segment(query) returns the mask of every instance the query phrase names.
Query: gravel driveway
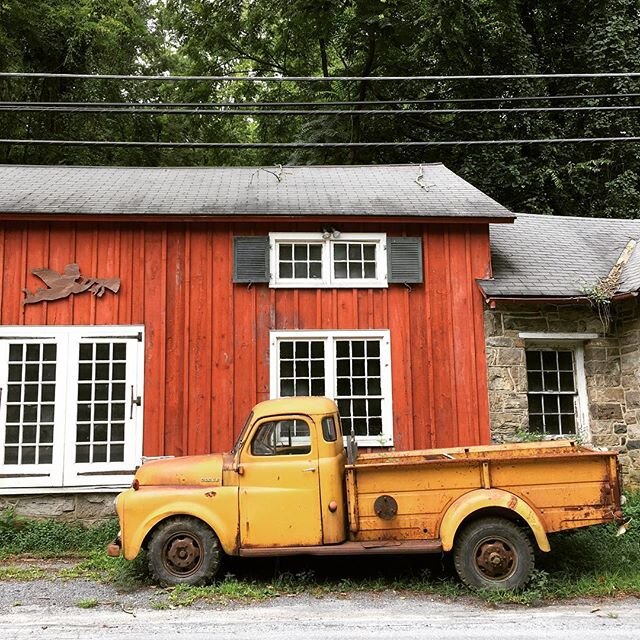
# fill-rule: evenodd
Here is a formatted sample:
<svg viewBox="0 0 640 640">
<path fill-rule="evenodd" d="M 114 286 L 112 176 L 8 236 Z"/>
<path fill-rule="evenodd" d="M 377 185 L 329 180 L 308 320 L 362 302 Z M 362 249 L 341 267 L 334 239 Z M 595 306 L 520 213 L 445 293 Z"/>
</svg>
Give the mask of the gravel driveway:
<svg viewBox="0 0 640 640">
<path fill-rule="evenodd" d="M 640 637 L 640 600 L 635 598 L 581 601 L 537 607 L 491 606 L 471 598 L 446 599 L 423 595 L 404 595 L 391 592 L 318 597 L 300 595 L 255 602 L 197 603 L 188 608 L 170 609 L 167 590 L 149 587 L 123 593 L 114 587 L 82 579 L 63 580 L 55 579 L 24 582 L 6 580 L 0 583 L 0 639 L 21 640 L 25 639 L 52 640 L 84 639 L 167 640 L 179 637 L 200 638 L 280 640 L 300 637 L 306 640 L 363 639 L 407 640 L 416 638 L 478 640 L 503 636 L 509 640 L 544 638 L 552 640 L 627 640 Z"/>
</svg>

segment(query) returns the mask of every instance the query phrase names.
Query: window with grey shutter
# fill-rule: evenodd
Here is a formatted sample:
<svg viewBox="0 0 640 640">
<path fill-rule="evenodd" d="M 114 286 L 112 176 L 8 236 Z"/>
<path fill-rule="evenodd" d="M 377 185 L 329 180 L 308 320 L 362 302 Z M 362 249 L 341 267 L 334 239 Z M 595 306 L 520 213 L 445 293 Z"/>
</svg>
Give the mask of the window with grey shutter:
<svg viewBox="0 0 640 640">
<path fill-rule="evenodd" d="M 394 237 L 388 236 L 387 241 L 388 275 L 388 283 L 423 283 L 422 237 Z"/>
<path fill-rule="evenodd" d="M 270 277 L 269 268 L 269 238 L 266 236 L 253 236 L 241 237 L 234 237 L 233 283 L 248 283 L 269 282 Z"/>
</svg>

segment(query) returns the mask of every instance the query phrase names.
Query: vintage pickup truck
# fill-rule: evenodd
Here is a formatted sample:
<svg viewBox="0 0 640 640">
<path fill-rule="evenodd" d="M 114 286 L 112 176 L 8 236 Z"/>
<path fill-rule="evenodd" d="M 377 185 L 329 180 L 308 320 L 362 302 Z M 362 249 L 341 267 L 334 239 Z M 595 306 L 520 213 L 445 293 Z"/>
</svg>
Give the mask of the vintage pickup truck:
<svg viewBox="0 0 640 640">
<path fill-rule="evenodd" d="M 232 452 L 150 461 L 138 469 L 131 487 L 115 500 L 121 528 L 120 535 L 108 548 L 108 554 L 133 559 L 146 547 L 151 573 L 162 585 L 201 584 L 215 577 L 223 555 L 250 556 L 385 554 L 452 552 L 456 570 L 463 582 L 473 587 L 499 590 L 521 588 L 528 580 L 534 567 L 534 549 L 550 551 L 548 533 L 622 520 L 620 476 L 615 453 L 598 451 L 567 441 L 558 441 L 432 450 L 359 454 L 352 445 L 345 448 L 336 404 L 326 398 L 298 397 L 261 402 L 253 409 Z"/>
</svg>

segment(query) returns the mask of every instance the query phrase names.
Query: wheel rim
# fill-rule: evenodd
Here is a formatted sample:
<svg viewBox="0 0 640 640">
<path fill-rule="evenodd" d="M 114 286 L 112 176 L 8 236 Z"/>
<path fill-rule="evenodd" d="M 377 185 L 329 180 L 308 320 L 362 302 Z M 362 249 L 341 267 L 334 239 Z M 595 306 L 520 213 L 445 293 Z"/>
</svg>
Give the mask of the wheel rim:
<svg viewBox="0 0 640 640">
<path fill-rule="evenodd" d="M 510 577 L 516 570 L 518 561 L 516 553 L 512 545 L 506 539 L 494 536 L 483 539 L 476 546 L 474 554 L 475 565 L 478 571 L 487 579 L 493 581 L 503 581 Z"/>
<path fill-rule="evenodd" d="M 191 575 L 196 572 L 202 563 L 203 559 L 202 547 L 200 539 L 192 533 L 184 531 L 174 534 L 167 540 L 163 548 L 162 559 L 164 566 L 168 572 L 177 577 L 186 577 Z"/>
</svg>

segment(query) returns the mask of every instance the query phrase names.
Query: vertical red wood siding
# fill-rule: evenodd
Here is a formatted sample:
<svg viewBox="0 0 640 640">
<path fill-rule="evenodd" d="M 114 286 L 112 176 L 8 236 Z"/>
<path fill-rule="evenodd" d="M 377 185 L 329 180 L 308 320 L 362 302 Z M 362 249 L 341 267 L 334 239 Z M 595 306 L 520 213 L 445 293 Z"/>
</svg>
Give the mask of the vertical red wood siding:
<svg viewBox="0 0 640 640">
<path fill-rule="evenodd" d="M 144 454 L 149 455 L 182 455 L 229 449 L 253 403 L 269 398 L 269 332 L 274 329 L 390 329 L 391 339 L 394 430 L 396 449 L 441 447 L 489 442 L 488 406 L 481 295 L 474 279 L 486 276 L 489 262 L 488 225 L 439 224 L 378 226 L 370 231 L 385 231 L 390 235 L 423 235 L 425 284 L 410 287 L 392 285 L 387 289 L 270 289 L 265 285 L 233 285 L 232 280 L 232 241 L 233 235 L 266 234 L 270 231 L 312 229 L 307 224 L 268 226 L 219 223 L 33 223 L 0 225 L 0 321 L 2 325 L 145 324 L 145 353 Z M 22 306 L 22 289 L 43 286 L 30 270 L 43 266 L 61 271 L 65 265 L 76 261 L 85 275 L 122 278 L 120 293 L 107 292 L 101 299 L 86 293 L 62 300 Z"/>
</svg>

